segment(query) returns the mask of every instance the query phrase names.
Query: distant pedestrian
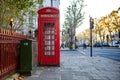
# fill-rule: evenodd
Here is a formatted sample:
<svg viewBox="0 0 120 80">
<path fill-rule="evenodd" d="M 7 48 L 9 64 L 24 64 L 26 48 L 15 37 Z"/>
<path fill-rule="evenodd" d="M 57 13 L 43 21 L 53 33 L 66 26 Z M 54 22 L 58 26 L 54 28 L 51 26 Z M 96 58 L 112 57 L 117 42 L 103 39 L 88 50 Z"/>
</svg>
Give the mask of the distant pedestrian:
<svg viewBox="0 0 120 80">
<path fill-rule="evenodd" d="M 86 49 L 86 44 L 84 42 L 83 47 L 83 49 Z"/>
<path fill-rule="evenodd" d="M 61 47 L 60 48 L 62 47 L 64 50 L 64 43 L 61 43 Z"/>
</svg>

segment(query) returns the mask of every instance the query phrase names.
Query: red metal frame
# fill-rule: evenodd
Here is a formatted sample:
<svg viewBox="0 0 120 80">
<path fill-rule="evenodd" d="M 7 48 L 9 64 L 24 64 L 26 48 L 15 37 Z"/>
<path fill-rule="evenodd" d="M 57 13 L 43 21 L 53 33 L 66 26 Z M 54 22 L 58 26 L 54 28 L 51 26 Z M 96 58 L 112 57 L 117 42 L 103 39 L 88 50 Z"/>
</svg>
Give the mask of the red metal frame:
<svg viewBox="0 0 120 80">
<path fill-rule="evenodd" d="M 60 34 L 59 19 L 59 10 L 55 8 L 51 7 L 47 7 L 40 9 L 38 12 L 38 64 L 41 65 L 53 65 L 60 66 Z"/>
</svg>

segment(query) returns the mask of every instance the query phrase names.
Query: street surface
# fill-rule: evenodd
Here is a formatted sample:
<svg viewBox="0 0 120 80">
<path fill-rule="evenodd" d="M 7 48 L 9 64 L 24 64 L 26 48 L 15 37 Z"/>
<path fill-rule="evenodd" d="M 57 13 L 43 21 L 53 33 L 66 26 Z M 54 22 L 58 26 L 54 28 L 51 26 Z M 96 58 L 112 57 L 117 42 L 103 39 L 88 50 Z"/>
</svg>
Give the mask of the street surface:
<svg viewBox="0 0 120 80">
<path fill-rule="evenodd" d="M 92 55 L 94 56 L 98 56 L 107 58 L 112 59 L 118 61 L 120 61 L 120 48 L 112 47 L 102 47 L 104 48 L 98 47 L 93 47 L 93 50 Z M 83 54 L 87 56 L 90 56 L 90 48 L 88 47 L 85 49 L 84 49 L 81 47 L 79 47 L 78 51 Z"/>
<path fill-rule="evenodd" d="M 100 49 L 98 48 L 94 49 L 94 53 L 93 57 L 89 57 L 89 50 L 85 50 L 78 48 L 80 49 L 74 50 L 68 50 L 70 49 L 65 50 L 61 50 L 60 59 L 60 67 L 51 66 L 47 66 L 37 67 L 35 73 L 34 73 L 30 76 L 26 77 L 25 80 L 120 80 L 120 61 L 116 58 L 114 58 L 118 60 L 110 59 L 107 57 L 101 57 L 101 55 L 106 54 L 108 54 L 108 49 Z M 110 50 L 116 53 L 113 54 L 115 54 L 120 55 L 117 53 L 120 50 L 112 49 Z M 108 55 L 112 56 L 112 52 L 109 52 L 110 54 Z M 101 50 L 101 54 L 100 52 Z M 115 52 L 116 50 L 117 52 Z M 98 53 L 95 53 L 96 52 Z"/>
</svg>

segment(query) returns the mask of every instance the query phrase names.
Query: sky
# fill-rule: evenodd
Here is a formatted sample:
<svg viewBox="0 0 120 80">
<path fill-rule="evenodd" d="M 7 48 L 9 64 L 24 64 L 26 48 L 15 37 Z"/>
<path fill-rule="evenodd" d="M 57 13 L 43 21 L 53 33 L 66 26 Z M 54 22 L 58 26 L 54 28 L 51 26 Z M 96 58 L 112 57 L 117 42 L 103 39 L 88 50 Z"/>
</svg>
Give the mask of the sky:
<svg viewBox="0 0 120 80">
<path fill-rule="evenodd" d="M 83 20 L 83 24 L 76 29 L 76 33 L 78 33 L 85 30 L 85 29 L 89 28 L 89 16 L 90 16 L 94 18 L 99 18 L 103 16 L 105 16 L 112 12 L 113 10 L 117 10 L 120 6 L 120 0 L 84 0 L 84 4 L 88 5 L 82 10 L 85 12 L 85 19 Z M 60 26 L 62 30 L 62 25 L 64 22 L 64 14 L 66 9 L 69 5 L 71 0 L 60 0 Z"/>
</svg>

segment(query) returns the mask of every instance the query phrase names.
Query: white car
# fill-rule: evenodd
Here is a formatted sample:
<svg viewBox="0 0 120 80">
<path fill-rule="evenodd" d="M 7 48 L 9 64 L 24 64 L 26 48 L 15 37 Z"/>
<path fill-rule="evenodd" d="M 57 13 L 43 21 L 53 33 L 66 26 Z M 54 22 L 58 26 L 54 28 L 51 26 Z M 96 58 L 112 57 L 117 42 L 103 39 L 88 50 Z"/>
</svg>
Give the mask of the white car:
<svg viewBox="0 0 120 80">
<path fill-rule="evenodd" d="M 119 45 L 119 43 L 114 43 L 113 45 L 114 47 L 118 47 Z"/>
</svg>

